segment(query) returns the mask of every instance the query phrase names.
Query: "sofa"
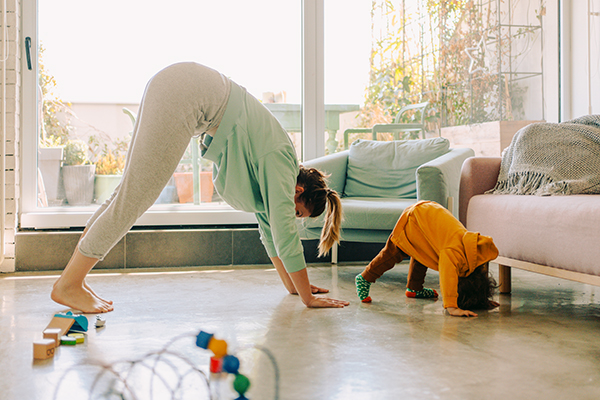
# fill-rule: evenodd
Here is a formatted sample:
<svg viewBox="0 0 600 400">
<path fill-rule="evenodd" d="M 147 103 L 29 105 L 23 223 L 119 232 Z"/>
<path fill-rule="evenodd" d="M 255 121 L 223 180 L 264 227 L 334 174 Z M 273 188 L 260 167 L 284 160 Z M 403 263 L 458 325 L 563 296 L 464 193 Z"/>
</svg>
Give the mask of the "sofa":
<svg viewBox="0 0 600 400">
<path fill-rule="evenodd" d="M 432 200 L 457 212 L 456 202 L 451 199 L 457 199 L 461 167 L 465 159 L 474 155 L 473 151 L 467 148 L 455 149 L 450 148 L 448 139 L 438 137 L 429 139 L 389 141 L 356 140 L 348 150 L 304 162 L 304 167 L 313 167 L 329 174 L 329 186 L 341 194 L 344 220 L 342 224 L 341 239 L 346 242 L 385 243 L 397 221 L 405 208 L 421 200 Z M 301 238 L 313 240 L 319 238 L 323 224 L 323 217 L 298 221 Z M 333 247 L 332 262 L 337 262 L 337 247 Z"/>
<path fill-rule="evenodd" d="M 600 286 L 600 195 L 564 195 L 546 196 L 499 194 L 484 194 L 494 187 L 499 174 L 501 162 L 501 157 L 474 157 L 466 160 L 461 171 L 459 202 L 459 220 L 470 230 L 491 236 L 499 250 L 499 256 L 495 261 L 499 266 L 499 275 L 500 293 L 511 293 L 511 268 L 516 268 L 593 285 Z"/>
</svg>

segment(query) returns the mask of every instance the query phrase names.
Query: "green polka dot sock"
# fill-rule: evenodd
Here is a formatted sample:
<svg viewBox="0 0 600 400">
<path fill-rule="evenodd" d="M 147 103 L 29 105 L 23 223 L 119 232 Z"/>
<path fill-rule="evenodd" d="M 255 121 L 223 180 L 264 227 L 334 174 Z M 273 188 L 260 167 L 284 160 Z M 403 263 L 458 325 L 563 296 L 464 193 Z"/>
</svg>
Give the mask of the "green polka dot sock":
<svg viewBox="0 0 600 400">
<path fill-rule="evenodd" d="M 419 291 L 415 291 L 407 288 L 405 293 L 407 297 L 414 298 L 436 298 L 438 297 L 438 293 L 433 289 L 429 288 L 423 288 L 423 289 Z"/>
<path fill-rule="evenodd" d="M 355 281 L 357 293 L 358 296 L 362 302 L 370 302 L 371 300 L 369 294 L 371 283 L 371 282 L 366 281 L 360 274 L 356 276 Z"/>
</svg>

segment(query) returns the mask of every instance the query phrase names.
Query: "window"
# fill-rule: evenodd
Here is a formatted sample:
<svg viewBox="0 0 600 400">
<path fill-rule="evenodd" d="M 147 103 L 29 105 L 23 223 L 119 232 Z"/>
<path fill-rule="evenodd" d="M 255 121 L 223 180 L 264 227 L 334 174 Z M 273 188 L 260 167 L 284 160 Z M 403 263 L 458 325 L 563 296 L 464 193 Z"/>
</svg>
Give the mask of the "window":
<svg viewBox="0 0 600 400">
<path fill-rule="evenodd" d="M 25 35 L 32 39 L 32 70 L 24 73 L 27 102 L 24 112 L 29 112 L 34 118 L 23 117 L 25 121 L 40 121 L 24 123 L 25 139 L 22 227 L 53 228 L 84 225 L 91 214 L 111 192 L 120 179 L 118 174 L 146 82 L 159 70 L 175 62 L 195 61 L 216 69 L 243 86 L 269 108 L 289 132 L 300 156 L 302 152 L 302 2 L 276 0 L 200 2 L 189 0 L 176 0 L 169 2 L 134 0 L 99 2 L 71 0 L 51 0 L 40 2 L 30 0 L 25 3 L 25 15 L 31 17 L 24 23 Z M 214 192 L 210 178 L 212 165 L 197 156 L 197 144 L 193 139 L 175 174 L 153 207 L 140 219 L 139 224 L 168 225 L 255 223 L 254 216 L 230 209 Z M 85 193 L 69 188 L 70 169 L 59 163 L 81 147 L 95 170 Z M 52 162 L 54 147 L 59 147 L 57 159 Z M 102 183 L 111 179 L 115 181 L 103 189 Z M 37 71 L 42 79 L 37 83 Z M 41 174 L 37 177 L 36 163 Z"/>
<path fill-rule="evenodd" d="M 343 0 L 326 0 L 324 14 L 324 66 L 325 70 L 324 85 L 325 111 L 325 151 L 327 155 L 344 149 L 343 134 L 345 129 L 358 127 L 361 122 L 358 117 L 358 111 L 365 99 L 365 92 L 369 82 L 371 47 L 371 2 L 355 2 L 351 4 Z"/>
</svg>

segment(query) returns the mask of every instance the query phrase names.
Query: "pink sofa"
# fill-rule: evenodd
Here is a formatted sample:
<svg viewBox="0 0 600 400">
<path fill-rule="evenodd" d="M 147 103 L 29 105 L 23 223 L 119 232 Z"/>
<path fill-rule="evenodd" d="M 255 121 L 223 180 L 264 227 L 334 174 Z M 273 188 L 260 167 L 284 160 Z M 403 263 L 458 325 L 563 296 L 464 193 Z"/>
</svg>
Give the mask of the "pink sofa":
<svg viewBox="0 0 600 400">
<path fill-rule="evenodd" d="M 509 293 L 511 289 L 510 272 L 512 267 L 585 283 L 600 286 L 600 195 L 543 196 L 523 195 L 501 195 L 483 194 L 495 186 L 500 169 L 501 157 L 474 157 L 466 160 L 462 167 L 459 197 L 459 218 L 469 231 L 476 231 L 492 237 L 499 250 L 499 257 L 494 261 L 500 265 L 499 274 L 500 293 Z"/>
</svg>

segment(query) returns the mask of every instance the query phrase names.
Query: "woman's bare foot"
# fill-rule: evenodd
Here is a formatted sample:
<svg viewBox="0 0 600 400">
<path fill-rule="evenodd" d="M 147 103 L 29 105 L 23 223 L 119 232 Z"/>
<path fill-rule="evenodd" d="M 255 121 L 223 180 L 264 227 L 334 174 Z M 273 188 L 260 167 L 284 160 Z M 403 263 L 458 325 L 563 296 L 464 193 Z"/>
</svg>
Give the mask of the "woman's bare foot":
<svg viewBox="0 0 600 400">
<path fill-rule="evenodd" d="M 113 303 L 112 301 L 104 299 L 96 294 L 93 290 L 87 283 L 84 279 L 83 286 L 83 288 L 86 290 L 93 296 L 102 304 L 108 306 L 112 305 Z M 56 286 L 60 280 L 59 278 L 54 284 L 53 287 L 53 291 Z"/>
<path fill-rule="evenodd" d="M 112 305 L 113 303 L 113 301 L 104 299 L 96 294 L 87 283 L 85 280 L 83 283 L 84 288 L 89 291 L 92 295 L 102 302 L 108 304 L 108 305 Z"/>
<path fill-rule="evenodd" d="M 84 313 L 101 313 L 113 311 L 113 306 L 95 296 L 83 286 L 79 285 L 65 285 L 60 278 L 54 285 L 51 295 L 52 300 L 60 304 L 64 305 L 73 309 L 82 311 Z"/>
</svg>

